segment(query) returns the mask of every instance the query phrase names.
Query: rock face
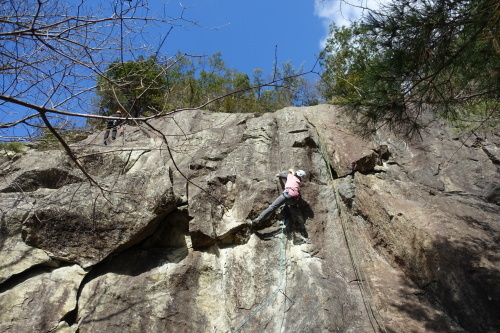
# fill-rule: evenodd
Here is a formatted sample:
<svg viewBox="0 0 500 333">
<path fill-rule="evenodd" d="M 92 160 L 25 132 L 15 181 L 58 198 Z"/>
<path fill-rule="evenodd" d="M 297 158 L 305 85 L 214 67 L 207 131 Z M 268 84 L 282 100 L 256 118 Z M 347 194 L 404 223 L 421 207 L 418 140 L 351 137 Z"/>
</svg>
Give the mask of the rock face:
<svg viewBox="0 0 500 333">
<path fill-rule="evenodd" d="M 351 121 L 335 106 L 322 105 L 314 107 L 287 108 L 268 115 L 226 114 L 189 110 L 139 126 L 127 126 L 110 146 L 101 146 L 103 133 L 97 133 L 72 147 L 83 165 L 99 185 L 91 185 L 61 151 L 31 151 L 11 159 L 1 159 L 0 206 L 0 332 L 410 332 L 496 332 L 500 330 L 500 164 L 499 137 L 461 138 L 436 120 L 418 142 L 404 142 L 381 129 L 375 138 L 359 138 Z M 259 230 L 252 230 L 248 224 L 282 192 L 282 185 L 274 175 L 292 168 L 307 171 L 299 204 L 278 209 Z"/>
</svg>

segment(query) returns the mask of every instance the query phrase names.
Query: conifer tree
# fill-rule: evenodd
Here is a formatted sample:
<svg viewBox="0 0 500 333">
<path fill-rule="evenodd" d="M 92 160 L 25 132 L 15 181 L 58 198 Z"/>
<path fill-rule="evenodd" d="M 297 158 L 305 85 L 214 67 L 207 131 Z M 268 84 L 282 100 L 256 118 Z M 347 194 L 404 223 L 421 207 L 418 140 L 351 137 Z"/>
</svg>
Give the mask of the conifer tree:
<svg viewBox="0 0 500 333">
<path fill-rule="evenodd" d="M 372 12 L 360 23 L 347 28 L 332 27 L 330 39 L 323 55 L 326 70 L 323 76 L 328 85 L 323 90 L 324 95 L 331 100 L 349 105 L 361 115 L 365 128 L 373 130 L 382 124 L 387 124 L 394 130 L 408 136 L 418 133 L 423 125 L 421 114 L 430 107 L 440 116 L 465 129 L 498 129 L 500 122 L 499 96 L 500 92 L 500 3 L 495 0 L 393 0 L 377 12 Z"/>
</svg>

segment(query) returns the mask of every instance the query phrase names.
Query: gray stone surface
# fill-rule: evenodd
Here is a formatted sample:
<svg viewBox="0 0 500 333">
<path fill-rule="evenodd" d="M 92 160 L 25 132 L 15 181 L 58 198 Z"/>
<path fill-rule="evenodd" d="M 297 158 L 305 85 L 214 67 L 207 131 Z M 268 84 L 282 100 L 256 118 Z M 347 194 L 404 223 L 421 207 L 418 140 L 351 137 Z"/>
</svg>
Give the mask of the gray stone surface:
<svg viewBox="0 0 500 333">
<path fill-rule="evenodd" d="M 1 159 L 0 198 L 0 332 L 16 332 L 74 332 L 276 332 L 493 332 L 499 329 L 500 295 L 498 137 L 462 138 L 436 120 L 420 141 L 406 142 L 381 129 L 374 138 L 361 138 L 356 132 L 354 123 L 335 106 L 322 105 L 313 107 L 287 108 L 271 114 L 225 114 L 191 110 L 177 113 L 168 118 L 149 121 L 151 126 L 123 126 L 117 139 L 107 146 L 101 145 L 103 133 L 96 133 L 71 147 L 99 186 L 91 185 L 60 151 L 37 152 L 33 150 L 21 155 Z M 260 230 L 251 230 L 246 220 L 254 218 L 280 194 L 282 185 L 274 175 L 292 168 L 307 171 L 300 204 L 275 212 Z"/>
<path fill-rule="evenodd" d="M 0 317 L 0 332 L 51 332 L 57 329 L 65 316 L 76 309 L 77 305 L 77 292 L 85 273 L 83 269 L 77 265 L 67 267 L 63 267 L 52 270 L 46 268 L 31 272 L 22 278 L 17 280 L 15 285 L 8 289 L 0 291 L 0 302 L 1 306 Z"/>
</svg>

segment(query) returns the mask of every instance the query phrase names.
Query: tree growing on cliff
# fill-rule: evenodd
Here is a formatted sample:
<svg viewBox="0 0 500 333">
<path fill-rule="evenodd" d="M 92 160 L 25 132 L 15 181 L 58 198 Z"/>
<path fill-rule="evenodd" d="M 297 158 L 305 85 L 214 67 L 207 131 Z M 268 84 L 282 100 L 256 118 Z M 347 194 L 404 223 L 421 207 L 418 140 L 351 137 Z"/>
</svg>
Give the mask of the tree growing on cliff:
<svg viewBox="0 0 500 333">
<path fill-rule="evenodd" d="M 117 109 L 126 110 L 135 117 L 146 116 L 162 113 L 181 108 L 195 108 L 203 104 L 205 109 L 216 112 L 271 112 L 287 106 L 317 104 L 315 97 L 315 88 L 300 74 L 304 72 L 300 67 L 297 71 L 289 61 L 276 68 L 272 77 L 253 76 L 253 82 L 248 75 L 237 70 L 228 68 L 223 59 L 221 52 L 217 52 L 209 57 L 200 57 L 196 63 L 179 52 L 176 56 L 162 63 L 153 57 L 124 62 L 116 61 L 110 64 L 104 75 L 97 78 L 97 99 L 100 107 L 99 114 L 104 115 L 112 114 Z"/>
<path fill-rule="evenodd" d="M 152 56 L 147 59 L 140 55 L 136 61 L 130 60 L 123 62 L 117 60 L 110 64 L 103 75 L 97 77 L 97 85 L 96 92 L 101 115 L 109 115 L 113 113 L 117 110 L 126 110 L 134 117 L 146 116 L 164 111 L 165 92 L 167 87 L 166 69 L 158 63 L 157 59 Z"/>
<path fill-rule="evenodd" d="M 330 100 L 348 105 L 360 115 L 365 128 L 372 130 L 383 124 L 388 125 L 397 132 L 410 136 L 415 134 L 424 126 L 421 115 L 427 107 L 432 107 L 438 115 L 452 121 L 459 127 L 471 130 L 478 129 L 498 129 L 500 121 L 500 46 L 500 4 L 494 0 L 393 0 L 376 12 L 372 11 L 363 21 L 348 28 L 333 27 L 323 57 L 326 70 L 323 76 L 327 84 L 323 94 Z"/>
</svg>

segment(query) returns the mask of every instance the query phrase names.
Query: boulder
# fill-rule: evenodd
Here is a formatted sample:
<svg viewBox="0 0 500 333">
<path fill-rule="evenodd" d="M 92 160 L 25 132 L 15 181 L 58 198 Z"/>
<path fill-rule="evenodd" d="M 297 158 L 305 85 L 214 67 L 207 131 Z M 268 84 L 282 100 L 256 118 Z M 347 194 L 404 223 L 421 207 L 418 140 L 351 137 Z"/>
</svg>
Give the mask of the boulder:
<svg viewBox="0 0 500 333">
<path fill-rule="evenodd" d="M 178 201 L 173 193 L 170 179 L 162 169 L 138 174 L 128 174 L 118 179 L 112 176 L 103 179 L 98 187 L 87 183 L 71 184 L 39 200 L 33 209 L 32 213 L 23 223 L 22 233 L 25 244 L 44 250 L 54 258 L 73 263 L 77 263 L 86 268 L 98 263 L 112 253 L 141 241 L 152 233 L 163 218 L 176 208 Z"/>
</svg>

